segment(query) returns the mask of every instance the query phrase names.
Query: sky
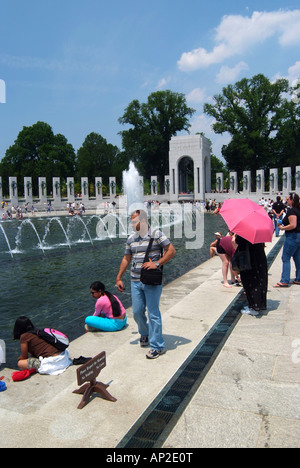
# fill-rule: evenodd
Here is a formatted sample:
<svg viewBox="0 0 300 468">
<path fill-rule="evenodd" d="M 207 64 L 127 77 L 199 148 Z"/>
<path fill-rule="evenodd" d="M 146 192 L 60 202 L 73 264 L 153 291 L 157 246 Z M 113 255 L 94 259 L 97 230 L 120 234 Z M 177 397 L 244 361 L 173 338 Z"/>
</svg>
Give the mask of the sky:
<svg viewBox="0 0 300 468">
<path fill-rule="evenodd" d="M 229 135 L 215 135 L 211 128 L 212 118 L 203 113 L 204 102 L 212 103 L 213 95 L 222 93 L 223 87 L 262 72 L 272 81 L 282 77 L 289 79 L 291 84 L 300 78 L 300 0 L 210 0 L 206 2 L 199 0 L 61 0 L 0 0 L 0 160 L 24 126 L 30 126 L 39 121 L 48 122 L 55 134 L 62 133 L 77 152 L 87 135 L 93 132 L 99 133 L 107 142 L 122 148 L 119 132 L 127 128 L 118 122 L 131 100 L 137 99 L 142 103 L 155 91 L 168 89 L 185 95 L 188 105 L 197 110 L 190 120 L 190 133 L 204 132 L 211 140 L 213 153 L 222 160 L 221 147 L 230 141 Z"/>
</svg>

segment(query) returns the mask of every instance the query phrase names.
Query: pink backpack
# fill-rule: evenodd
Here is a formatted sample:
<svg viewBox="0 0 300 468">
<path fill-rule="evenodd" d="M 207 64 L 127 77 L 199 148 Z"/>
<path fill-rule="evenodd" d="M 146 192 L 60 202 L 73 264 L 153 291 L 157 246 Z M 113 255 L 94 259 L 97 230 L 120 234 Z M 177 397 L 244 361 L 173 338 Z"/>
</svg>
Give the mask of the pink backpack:
<svg viewBox="0 0 300 468">
<path fill-rule="evenodd" d="M 55 347 L 60 351 L 64 352 L 69 345 L 69 340 L 67 336 L 61 332 L 57 330 L 53 329 L 45 328 L 43 329 L 37 329 L 33 331 L 32 332 L 49 343 L 50 344 Z"/>
</svg>

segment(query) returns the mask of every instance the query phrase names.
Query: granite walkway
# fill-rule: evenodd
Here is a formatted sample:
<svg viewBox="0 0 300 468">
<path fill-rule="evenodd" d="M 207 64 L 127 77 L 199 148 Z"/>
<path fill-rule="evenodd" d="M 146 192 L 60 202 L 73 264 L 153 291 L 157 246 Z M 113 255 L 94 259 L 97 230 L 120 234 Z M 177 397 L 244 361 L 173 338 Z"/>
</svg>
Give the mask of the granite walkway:
<svg viewBox="0 0 300 468">
<path fill-rule="evenodd" d="M 240 288 L 225 289 L 222 284 L 221 261 L 217 256 L 164 287 L 161 305 L 167 353 L 154 361 L 145 359 L 145 349 L 139 347 L 139 336 L 129 308 L 129 326 L 119 333 L 87 333 L 72 342 L 69 349 L 71 357 L 94 356 L 105 350 L 107 364 L 97 379 L 109 385 L 108 390 L 118 400 L 113 403 L 95 395 L 84 409 L 77 409 L 81 396 L 72 393 L 78 386 L 75 365 L 58 377 L 35 375 L 23 382 L 12 382 L 11 377 L 12 370 L 7 368 L 0 370 L 8 389 L 0 394 L 0 447 L 87 448 L 112 448 L 126 446 L 128 436 L 139 421 L 143 427 L 143 417 L 174 379 L 182 366 L 211 332 L 224 314 L 241 295 Z M 256 317 L 238 315 L 229 335 L 218 351 L 205 376 L 189 398 L 184 411 L 176 415 L 176 424 L 172 423 L 153 446 L 166 448 L 237 447 L 300 447 L 300 320 L 299 311 L 300 287 L 294 285 L 285 289 L 274 289 L 271 285 L 280 279 L 281 261 L 279 252 L 269 271 L 268 309 L 262 316 Z M 267 246 L 268 252 L 273 248 L 277 240 Z"/>
</svg>

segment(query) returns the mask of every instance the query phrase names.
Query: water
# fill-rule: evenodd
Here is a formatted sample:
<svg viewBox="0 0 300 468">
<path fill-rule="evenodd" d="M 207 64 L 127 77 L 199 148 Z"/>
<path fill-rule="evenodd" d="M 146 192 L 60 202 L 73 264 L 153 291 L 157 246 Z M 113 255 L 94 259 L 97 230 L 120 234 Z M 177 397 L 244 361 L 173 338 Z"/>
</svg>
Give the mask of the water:
<svg viewBox="0 0 300 468">
<path fill-rule="evenodd" d="M 121 296 L 115 288 L 115 280 L 124 251 L 126 236 L 124 219 L 118 221 L 113 213 L 108 216 L 85 216 L 79 219 L 66 217 L 54 218 L 32 218 L 30 222 L 13 220 L 4 222 L 0 225 L 0 255 L 1 269 L 0 273 L 1 287 L 0 310 L 0 339 L 4 340 L 6 345 L 6 365 L 15 369 L 17 358 L 20 354 L 19 343 L 12 340 L 12 331 L 16 318 L 21 315 L 27 315 L 37 327 L 51 327 L 59 329 L 67 334 L 72 341 L 84 332 L 84 318 L 94 312 L 94 301 L 90 294 L 89 285 L 96 280 L 103 281 L 107 289 L 119 296 L 126 308 L 131 305 L 129 269 L 124 276 L 125 291 Z M 176 257 L 164 267 L 164 285 L 172 281 L 205 261 L 209 258 L 209 245 L 215 238 L 213 233 L 217 231 L 226 232 L 226 227 L 221 216 L 203 213 L 204 225 L 204 244 L 201 248 L 186 250 L 186 238 L 175 238 L 171 229 L 171 239 L 177 251 Z M 108 230 L 112 222 L 114 217 L 116 227 L 113 236 Z M 99 236 L 99 223 L 108 229 L 102 229 Z"/>
<path fill-rule="evenodd" d="M 126 198 L 127 208 L 128 212 L 131 213 L 135 210 L 140 209 L 144 207 L 144 199 L 143 186 L 140 182 L 140 176 L 133 162 L 130 162 L 128 171 L 123 171 L 123 191 Z"/>
</svg>

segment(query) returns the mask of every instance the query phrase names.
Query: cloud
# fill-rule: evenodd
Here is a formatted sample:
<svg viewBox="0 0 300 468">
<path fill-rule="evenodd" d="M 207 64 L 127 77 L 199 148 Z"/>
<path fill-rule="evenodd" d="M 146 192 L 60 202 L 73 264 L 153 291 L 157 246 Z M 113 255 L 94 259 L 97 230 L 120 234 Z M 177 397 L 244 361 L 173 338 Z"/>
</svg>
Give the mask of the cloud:
<svg viewBox="0 0 300 468">
<path fill-rule="evenodd" d="M 299 79 L 300 75 L 300 61 L 297 61 L 293 66 L 289 67 L 288 72 L 288 78 L 290 82 L 293 86 L 295 86 Z"/>
<path fill-rule="evenodd" d="M 251 17 L 238 15 L 227 15 L 223 17 L 220 24 L 215 30 L 215 45 L 211 52 L 201 47 L 188 52 L 184 52 L 177 64 L 180 70 L 187 72 L 207 67 L 213 64 L 221 63 L 226 59 L 238 55 L 242 55 L 255 46 L 262 43 L 271 37 L 278 36 L 278 42 L 283 47 L 300 45 L 300 10 L 281 10 L 272 12 L 254 12 Z"/>
<path fill-rule="evenodd" d="M 199 132 L 203 132 L 207 138 L 210 138 L 215 135 L 212 129 L 212 126 L 215 121 L 216 120 L 212 118 L 205 115 L 206 114 L 202 114 L 200 115 L 196 115 L 192 121 L 191 124 L 190 133 L 195 134 Z"/>
<path fill-rule="evenodd" d="M 227 145 L 231 140 L 231 136 L 227 133 L 220 135 L 215 134 L 211 126 L 215 123 L 215 119 L 212 118 L 203 114 L 199 115 L 198 113 L 191 122 L 191 126 L 190 130 L 191 134 L 195 134 L 201 132 L 208 138 L 212 141 L 212 151 L 214 155 L 223 160 L 222 151 L 222 146 Z"/>
<path fill-rule="evenodd" d="M 170 80 L 170 79 L 169 79 L 164 78 L 160 79 L 157 85 L 156 89 L 161 89 L 165 87 Z"/>
<path fill-rule="evenodd" d="M 300 75 L 300 61 L 296 61 L 294 65 L 293 65 L 288 68 L 288 72 L 287 76 L 283 76 L 279 73 L 276 74 L 273 79 L 274 82 L 279 79 L 284 78 L 288 80 L 290 84 L 290 85 L 294 86 L 299 79 Z"/>
<path fill-rule="evenodd" d="M 238 64 L 231 68 L 227 66 L 222 66 L 216 78 L 217 83 L 222 84 L 231 83 L 229 82 L 234 82 L 242 71 L 246 70 L 250 69 L 249 68 L 248 64 L 242 61 L 238 63 Z"/>
<path fill-rule="evenodd" d="M 205 89 L 195 88 L 186 96 L 187 101 L 189 102 L 196 103 L 200 103 L 204 101 L 205 97 Z"/>
</svg>

